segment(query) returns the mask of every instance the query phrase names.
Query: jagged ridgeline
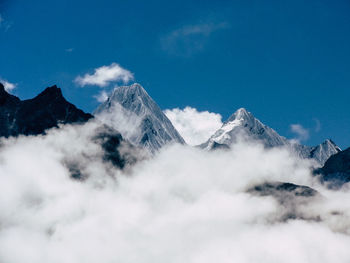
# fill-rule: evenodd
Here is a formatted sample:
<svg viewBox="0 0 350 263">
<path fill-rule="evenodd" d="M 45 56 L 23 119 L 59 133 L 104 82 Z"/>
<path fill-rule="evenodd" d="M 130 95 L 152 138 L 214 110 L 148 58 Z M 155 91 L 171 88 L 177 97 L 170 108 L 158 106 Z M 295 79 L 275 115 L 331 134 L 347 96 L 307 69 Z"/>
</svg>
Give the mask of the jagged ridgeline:
<svg viewBox="0 0 350 263">
<path fill-rule="evenodd" d="M 121 168 L 125 166 L 124 160 L 120 157 L 117 149 L 122 141 L 129 141 L 134 146 L 146 149 L 152 153 L 158 152 L 163 146 L 175 143 L 185 144 L 184 140 L 168 118 L 140 84 L 135 84 L 128 86 L 117 87 L 113 90 L 107 100 L 98 107 L 94 113 L 100 123 L 108 132 L 102 132 L 97 136 L 106 152 L 106 158 Z M 341 152 L 340 148 L 331 140 L 327 140 L 319 145 L 312 147 L 288 140 L 269 127 L 265 125 L 242 107 L 231 115 L 225 123 L 204 143 L 200 147 L 207 150 L 220 149 L 229 149 L 242 136 L 252 140 L 260 141 L 266 147 L 286 147 L 298 156 L 302 158 L 314 159 L 319 165 L 324 167 L 314 172 L 322 175 L 321 179 L 326 182 L 331 181 L 337 181 L 341 184 L 349 181 L 349 164 L 348 151 Z M 17 97 L 6 92 L 4 87 L 0 82 L 0 137 L 6 137 L 22 135 L 35 135 L 44 134 L 48 130 L 61 124 L 83 124 L 94 118 L 94 116 L 79 109 L 65 99 L 60 89 L 56 86 L 49 87 L 32 99 L 21 100 Z"/>
<path fill-rule="evenodd" d="M 21 100 L 17 97 L 6 92 L 3 85 L 0 82 L 0 137 L 6 137 L 24 135 L 38 135 L 47 134 L 51 128 L 56 128 L 61 124 L 82 124 L 75 127 L 77 131 L 81 133 L 81 136 L 86 136 L 87 143 L 96 144 L 100 145 L 102 152 L 102 156 L 100 156 L 104 161 L 109 162 L 114 166 L 121 169 L 136 162 L 138 154 L 133 146 L 124 140 L 120 133 L 114 129 L 102 123 L 95 121 L 91 124 L 89 121 L 95 119 L 92 115 L 81 110 L 69 102 L 63 97 L 61 89 L 56 86 L 49 87 L 32 99 L 25 100 Z M 73 178 L 80 179 L 85 178 L 84 168 L 82 164 L 73 159 L 65 158 L 63 162 L 70 171 Z M 96 158 L 93 153 L 88 153 L 92 156 L 84 156 L 87 154 L 82 154 L 81 158 Z M 83 129 L 89 130 L 88 134 L 79 131 Z"/>
<path fill-rule="evenodd" d="M 207 141 L 199 147 L 210 150 L 220 148 L 228 148 L 239 139 L 243 137 L 261 142 L 266 148 L 277 147 L 286 147 L 296 154 L 298 156 L 302 158 L 310 158 L 315 160 L 322 166 L 328 158 L 334 154 L 340 152 L 340 148 L 331 140 L 327 140 L 319 145 L 311 147 L 307 146 L 291 141 L 280 135 L 273 129 L 265 125 L 244 108 L 241 108 L 230 116 L 220 129 L 215 132 Z"/>
<path fill-rule="evenodd" d="M 17 97 L 6 92 L 3 85 L 0 82 L 0 136 L 5 137 L 22 135 L 34 135 L 43 134 L 48 129 L 58 126 L 59 123 L 65 124 L 74 123 L 83 123 L 94 117 L 91 114 L 83 112 L 65 99 L 62 94 L 61 89 L 56 86 L 49 87 L 32 99 L 25 100 L 21 100 Z"/>
<path fill-rule="evenodd" d="M 147 149 L 153 153 L 157 151 L 165 145 L 175 143 L 185 144 L 184 140 L 160 108 L 140 84 L 136 83 L 130 86 L 124 86 L 115 88 L 110 95 L 107 100 L 103 103 L 95 110 L 94 115 L 104 122 L 120 131 L 125 131 L 121 134 L 131 142 L 136 145 Z M 129 129 L 125 129 L 125 127 L 129 127 Z"/>
</svg>

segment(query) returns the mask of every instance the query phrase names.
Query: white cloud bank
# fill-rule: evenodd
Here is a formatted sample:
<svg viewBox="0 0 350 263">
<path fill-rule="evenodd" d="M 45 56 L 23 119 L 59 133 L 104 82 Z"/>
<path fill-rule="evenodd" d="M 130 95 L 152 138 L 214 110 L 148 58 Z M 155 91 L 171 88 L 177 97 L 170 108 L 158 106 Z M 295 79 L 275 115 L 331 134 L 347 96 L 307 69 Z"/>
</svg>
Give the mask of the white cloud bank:
<svg viewBox="0 0 350 263">
<path fill-rule="evenodd" d="M 107 66 L 103 66 L 95 69 L 93 74 L 88 74 L 88 73 L 83 76 L 79 76 L 75 79 L 75 83 L 79 84 L 78 85 L 83 87 L 87 85 L 93 85 L 101 87 L 104 87 L 108 85 L 113 82 L 121 82 L 126 83 L 134 79 L 134 77 L 132 73 L 128 70 L 123 68 L 118 64 L 116 63 L 112 63 L 111 65 Z"/>
<path fill-rule="evenodd" d="M 198 145 L 208 140 L 213 133 L 222 126 L 222 116 L 219 114 L 213 113 L 206 111 L 199 112 L 196 108 L 186 107 L 183 109 L 177 109 L 179 108 L 165 110 L 164 112 L 169 119 L 180 134 L 189 145 Z"/>
<path fill-rule="evenodd" d="M 331 192 L 314 182 L 310 175 L 308 161 L 296 159 L 283 149 L 265 149 L 258 144 L 238 143 L 229 151 L 206 152 L 186 146 L 175 145 L 164 149 L 152 159 L 141 161 L 126 173 L 115 169 L 103 160 L 100 146 L 90 140 L 94 135 L 94 124 L 89 123 L 83 126 L 65 126 L 62 130 L 53 129 L 45 136 L 2 139 L 0 151 L 0 262 L 13 263 L 33 262 L 37 263 L 116 262 L 142 263 L 146 262 L 197 263 L 213 262 L 308 263 L 346 263 L 350 261 L 350 196 L 347 190 Z M 287 181 L 311 186 L 319 190 L 323 199 L 309 203 L 304 212 L 319 219 L 310 222 L 299 219 L 282 222 L 277 220 L 281 208 L 273 198 L 253 196 L 245 192 L 247 188 L 265 180 Z M 71 180 L 66 165 L 67 161 L 74 162 L 90 176 L 85 182 Z"/>
<path fill-rule="evenodd" d="M 291 131 L 297 135 L 297 138 L 294 139 L 298 142 L 305 141 L 309 139 L 309 133 L 308 129 L 304 128 L 301 124 L 291 124 L 290 127 Z"/>
<path fill-rule="evenodd" d="M 0 78 L 0 83 L 2 83 L 3 84 L 6 91 L 9 92 L 10 92 L 16 88 L 16 84 L 12 83 L 11 83 L 8 81 L 4 79 Z"/>
</svg>

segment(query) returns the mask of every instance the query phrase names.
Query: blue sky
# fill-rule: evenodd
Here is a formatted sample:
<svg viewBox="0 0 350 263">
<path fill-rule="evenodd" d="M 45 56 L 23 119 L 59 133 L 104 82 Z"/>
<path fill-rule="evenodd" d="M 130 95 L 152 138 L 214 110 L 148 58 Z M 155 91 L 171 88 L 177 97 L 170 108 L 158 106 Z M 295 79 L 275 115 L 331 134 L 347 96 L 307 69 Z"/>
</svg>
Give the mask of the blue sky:
<svg viewBox="0 0 350 263">
<path fill-rule="evenodd" d="M 281 134 L 290 138 L 294 136 L 290 128 L 290 124 L 299 124 L 309 131 L 310 136 L 304 143 L 310 145 L 317 144 L 329 137 L 343 148 L 350 146 L 350 6 L 349 0 L 329 1 L 292 0 L 280 1 L 189 1 L 107 1 L 54 0 L 50 1 L 1 0 L 0 5 L 0 44 L 1 50 L 0 77 L 17 85 L 11 92 L 23 99 L 32 97 L 46 87 L 55 84 L 61 87 L 67 99 L 86 111 L 92 111 L 99 104 L 94 97 L 102 90 L 108 90 L 123 81 L 110 83 L 102 88 L 95 85 L 80 86 L 74 80 L 79 76 L 94 73 L 94 69 L 116 63 L 133 74 L 135 81 L 140 82 L 163 109 L 189 106 L 222 114 L 224 120 L 238 108 L 245 107 L 258 118 Z"/>
</svg>

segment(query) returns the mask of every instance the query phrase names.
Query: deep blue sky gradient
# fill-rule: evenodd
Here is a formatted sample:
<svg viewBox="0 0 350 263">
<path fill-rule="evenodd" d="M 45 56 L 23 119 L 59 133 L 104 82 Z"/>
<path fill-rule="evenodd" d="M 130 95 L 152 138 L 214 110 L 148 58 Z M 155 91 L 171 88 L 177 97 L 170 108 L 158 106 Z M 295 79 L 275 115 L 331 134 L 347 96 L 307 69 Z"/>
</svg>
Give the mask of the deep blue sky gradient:
<svg viewBox="0 0 350 263">
<path fill-rule="evenodd" d="M 260 1 L 256 0 L 216 1 L 166 1 L 56 0 L 48 1 L 30 0 L 0 0 L 0 13 L 4 20 L 0 27 L 0 76 L 18 85 L 14 93 L 23 99 L 33 97 L 47 86 L 55 84 L 61 87 L 67 99 L 81 108 L 91 112 L 98 104 L 93 97 L 101 88 L 91 86 L 82 88 L 72 83 L 75 77 L 88 72 L 92 73 L 95 68 L 115 62 L 134 73 L 136 81 L 142 84 L 148 92 L 163 109 L 189 106 L 222 114 L 225 119 L 238 108 L 245 107 L 263 122 L 287 137 L 294 137 L 289 130 L 289 124 L 299 123 L 310 130 L 311 138 L 305 143 L 310 145 L 317 144 L 329 137 L 343 148 L 350 146 L 350 2 L 346 0 L 311 0 Z M 217 28 L 209 33 L 171 38 L 172 33 L 189 27 L 209 25 Z M 315 131 L 316 118 L 322 126 L 319 132 Z M 72 52 L 65 51 L 72 48 Z"/>
</svg>

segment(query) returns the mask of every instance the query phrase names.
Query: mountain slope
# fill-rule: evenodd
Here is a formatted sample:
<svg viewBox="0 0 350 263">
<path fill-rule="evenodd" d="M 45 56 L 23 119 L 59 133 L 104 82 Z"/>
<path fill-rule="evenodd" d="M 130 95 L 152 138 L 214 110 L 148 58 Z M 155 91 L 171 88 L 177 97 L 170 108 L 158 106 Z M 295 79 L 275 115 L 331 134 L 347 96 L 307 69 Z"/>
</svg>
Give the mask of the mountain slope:
<svg viewBox="0 0 350 263">
<path fill-rule="evenodd" d="M 316 170 L 314 174 L 321 174 L 321 181 L 328 183 L 330 187 L 336 188 L 341 186 L 345 183 L 350 182 L 350 148 L 347 149 L 331 156 L 325 163 L 323 167 Z"/>
<path fill-rule="evenodd" d="M 279 134 L 271 128 L 265 125 L 257 119 L 249 112 L 245 108 L 241 108 L 229 117 L 229 118 L 220 129 L 215 132 L 208 141 L 199 147 L 210 150 L 214 148 L 222 147 L 222 145 L 229 146 L 241 138 L 251 139 L 262 142 L 265 147 L 279 147 L 283 146 L 287 147 L 298 156 L 302 158 L 314 158 L 319 164 L 323 165 L 326 160 L 332 155 L 340 151 L 339 147 L 334 144 L 330 139 L 317 146 L 313 147 L 306 146 L 289 140 Z"/>
<path fill-rule="evenodd" d="M 115 88 L 109 98 L 96 109 L 95 113 L 96 117 L 120 131 L 123 137 L 127 139 L 136 145 L 144 147 L 154 153 L 163 146 L 170 143 L 176 143 L 185 144 L 184 140 L 174 127 L 170 121 L 165 115 L 159 107 L 147 93 L 141 85 L 135 83 L 130 86 L 126 86 Z"/>
<path fill-rule="evenodd" d="M 78 123 L 85 122 L 94 116 L 84 112 L 65 100 L 60 89 L 55 86 L 47 88 L 35 98 L 21 101 L 18 97 L 12 95 L 6 92 L 3 85 L 0 82 L 0 136 L 8 137 L 11 136 L 16 136 L 21 134 L 26 135 L 35 135 L 44 133 L 46 129 L 56 127 L 60 123 Z"/>
</svg>

